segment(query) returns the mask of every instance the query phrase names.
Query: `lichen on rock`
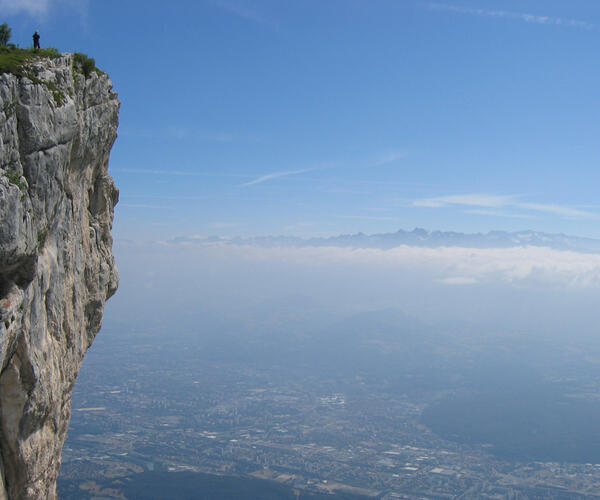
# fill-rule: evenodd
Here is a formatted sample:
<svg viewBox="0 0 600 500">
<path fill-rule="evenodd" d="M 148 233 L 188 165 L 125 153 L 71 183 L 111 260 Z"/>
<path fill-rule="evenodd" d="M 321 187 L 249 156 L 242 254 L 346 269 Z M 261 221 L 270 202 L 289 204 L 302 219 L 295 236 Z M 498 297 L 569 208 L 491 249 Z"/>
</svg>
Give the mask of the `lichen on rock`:
<svg viewBox="0 0 600 500">
<path fill-rule="evenodd" d="M 69 421 L 72 389 L 84 355 L 99 330 L 105 301 L 117 290 L 118 276 L 113 257 L 111 231 L 114 207 L 118 200 L 118 192 L 107 172 L 109 154 L 116 137 L 120 104 L 107 76 L 97 71 L 83 77 L 73 67 L 73 55 L 65 54 L 57 58 L 42 58 L 29 61 L 25 74 L 0 73 L 0 499 L 54 499 L 61 452 Z"/>
</svg>

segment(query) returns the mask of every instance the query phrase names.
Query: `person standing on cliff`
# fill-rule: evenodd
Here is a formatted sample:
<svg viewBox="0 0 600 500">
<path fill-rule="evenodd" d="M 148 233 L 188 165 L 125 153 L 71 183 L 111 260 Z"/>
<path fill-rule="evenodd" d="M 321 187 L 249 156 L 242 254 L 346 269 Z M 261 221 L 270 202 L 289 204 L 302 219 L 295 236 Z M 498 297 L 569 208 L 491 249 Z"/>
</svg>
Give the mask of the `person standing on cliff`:
<svg viewBox="0 0 600 500">
<path fill-rule="evenodd" d="M 33 41 L 34 49 L 40 49 L 40 41 L 39 43 L 40 37 L 38 31 L 35 31 L 33 35 Z"/>
</svg>

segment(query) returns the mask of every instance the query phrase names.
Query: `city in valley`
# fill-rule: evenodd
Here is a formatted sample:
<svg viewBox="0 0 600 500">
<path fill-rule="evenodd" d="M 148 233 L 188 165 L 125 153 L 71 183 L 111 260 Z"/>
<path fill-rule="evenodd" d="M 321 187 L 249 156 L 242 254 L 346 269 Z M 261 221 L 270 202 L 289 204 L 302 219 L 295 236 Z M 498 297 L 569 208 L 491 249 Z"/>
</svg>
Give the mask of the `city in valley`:
<svg viewBox="0 0 600 500">
<path fill-rule="evenodd" d="M 581 371 L 576 382 L 550 369 L 538 382 L 509 376 L 503 387 L 519 384 L 525 397 L 533 400 L 549 388 L 560 395 L 535 403 L 540 413 L 496 415 L 498 419 L 538 419 L 530 429 L 507 431 L 499 421 L 492 438 L 464 435 L 450 428 L 454 417 L 460 429 L 477 429 L 478 400 L 457 412 L 456 405 L 477 391 L 465 368 L 507 350 L 506 338 L 487 337 L 480 345 L 461 351 L 460 335 L 448 332 L 444 338 L 428 331 L 415 333 L 415 327 L 394 340 L 374 326 L 381 339 L 371 333 L 366 344 L 357 327 L 346 345 L 336 347 L 335 331 L 330 340 L 297 338 L 291 342 L 270 338 L 256 342 L 214 336 L 203 342 L 161 331 L 123 331 L 109 326 L 88 354 L 74 392 L 71 425 L 63 453 L 59 490 L 63 498 L 129 498 L 126 488 L 140 478 L 162 477 L 180 481 L 193 476 L 239 478 L 263 485 L 280 485 L 299 497 L 409 499 L 446 498 L 600 498 L 600 456 L 594 463 L 594 456 L 571 457 L 565 440 L 597 439 L 599 429 L 556 429 L 551 426 L 571 427 L 572 418 L 595 419 L 596 406 L 578 410 L 588 416 L 565 416 L 562 422 L 545 422 L 542 413 L 555 413 L 547 401 L 575 400 L 597 394 L 594 373 Z M 510 342 L 511 360 L 529 352 L 528 341 Z M 488 394 L 503 409 L 506 393 L 492 386 Z M 502 376 L 502 361 L 486 375 L 495 380 Z M 573 347 L 570 360 L 574 367 L 582 355 Z M 483 410 L 481 418 L 494 419 L 493 410 Z M 545 359 L 552 359 L 554 347 L 548 345 Z M 543 434 L 557 436 L 555 444 Z M 548 444 L 540 448 L 535 436 Z M 568 438 L 573 431 L 586 435 Z M 519 390 L 507 391 L 518 399 Z M 501 433 L 515 432 L 515 439 Z"/>
</svg>

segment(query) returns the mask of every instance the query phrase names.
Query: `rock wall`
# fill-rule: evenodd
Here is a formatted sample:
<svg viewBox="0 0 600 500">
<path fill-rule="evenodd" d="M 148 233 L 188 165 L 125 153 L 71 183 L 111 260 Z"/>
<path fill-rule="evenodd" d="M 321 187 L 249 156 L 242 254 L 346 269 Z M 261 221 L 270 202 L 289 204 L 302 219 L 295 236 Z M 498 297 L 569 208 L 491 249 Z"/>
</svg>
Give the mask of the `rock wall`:
<svg viewBox="0 0 600 500">
<path fill-rule="evenodd" d="M 94 71 L 87 76 L 73 67 L 73 55 L 66 54 L 56 59 L 40 59 L 29 63 L 24 75 L 0 74 L 0 468 L 0 500 L 54 499 L 61 452 L 70 418 L 71 393 L 84 355 L 99 330 L 105 301 L 117 290 L 118 276 L 111 250 L 113 209 L 118 199 L 118 192 L 107 172 L 109 153 L 116 137 L 119 103 L 108 76 Z"/>
</svg>

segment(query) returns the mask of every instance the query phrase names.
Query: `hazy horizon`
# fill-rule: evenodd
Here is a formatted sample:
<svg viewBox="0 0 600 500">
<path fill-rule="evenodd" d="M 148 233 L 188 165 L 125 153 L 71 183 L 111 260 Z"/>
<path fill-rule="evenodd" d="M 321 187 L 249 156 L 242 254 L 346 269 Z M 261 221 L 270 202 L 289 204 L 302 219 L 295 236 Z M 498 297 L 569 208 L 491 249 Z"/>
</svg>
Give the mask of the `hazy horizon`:
<svg viewBox="0 0 600 500">
<path fill-rule="evenodd" d="M 121 290 L 107 307 L 107 319 L 137 316 L 132 312 L 138 306 L 148 311 L 162 311 L 160 304 L 177 311 L 177 317 L 200 322 L 203 312 L 209 317 L 220 314 L 241 318 L 258 307 L 270 308 L 282 316 L 295 310 L 328 311 L 342 317 L 364 311 L 395 308 L 412 317 L 441 324 L 445 321 L 462 321 L 489 325 L 495 322 L 510 324 L 507 330 L 531 328 L 552 331 L 552 335 L 567 335 L 586 336 L 594 332 L 597 318 L 594 302 L 600 298 L 600 254 L 540 246 L 524 246 L 518 242 L 512 246 L 479 248 L 457 245 L 416 246 L 405 244 L 385 248 L 354 246 L 350 237 L 338 245 L 327 245 L 328 239 L 318 245 L 279 245 L 276 237 L 271 245 L 258 244 L 253 240 L 217 240 L 198 238 L 182 238 L 147 243 L 115 241 L 115 254 L 121 267 Z"/>
</svg>

